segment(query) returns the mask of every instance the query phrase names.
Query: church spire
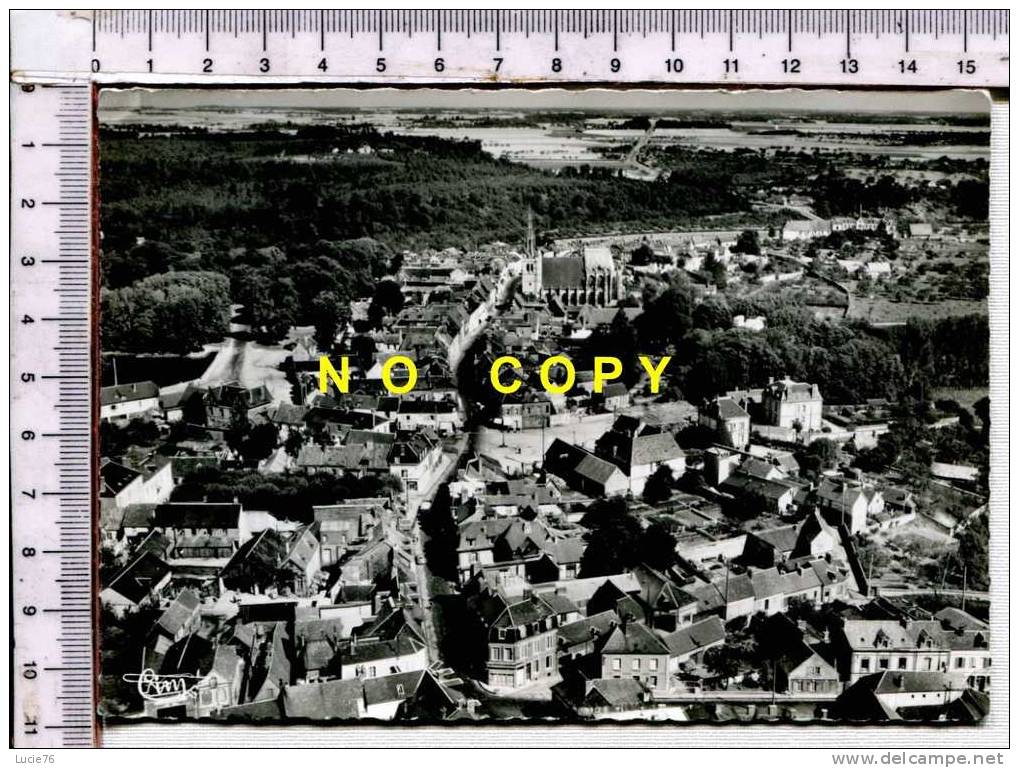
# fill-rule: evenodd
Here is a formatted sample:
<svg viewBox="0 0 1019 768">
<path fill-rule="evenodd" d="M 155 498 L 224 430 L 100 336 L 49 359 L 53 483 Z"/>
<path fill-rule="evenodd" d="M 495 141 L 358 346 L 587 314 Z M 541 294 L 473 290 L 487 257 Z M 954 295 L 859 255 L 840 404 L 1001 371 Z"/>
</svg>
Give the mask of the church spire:
<svg viewBox="0 0 1019 768">
<path fill-rule="evenodd" d="M 529 206 L 527 216 L 527 239 L 526 248 L 527 256 L 533 258 L 535 254 L 535 238 L 533 220 L 533 211 Z"/>
</svg>

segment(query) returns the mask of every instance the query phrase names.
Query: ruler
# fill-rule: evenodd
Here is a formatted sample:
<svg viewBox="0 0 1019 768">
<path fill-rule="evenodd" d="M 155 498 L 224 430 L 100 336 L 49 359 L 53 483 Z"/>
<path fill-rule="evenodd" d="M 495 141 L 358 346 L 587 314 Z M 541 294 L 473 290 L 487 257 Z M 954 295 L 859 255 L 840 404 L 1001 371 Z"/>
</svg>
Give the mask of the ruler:
<svg viewBox="0 0 1019 768">
<path fill-rule="evenodd" d="M 94 590 L 96 552 L 93 495 L 97 466 L 92 441 L 95 381 L 91 319 L 95 300 L 91 189 L 93 85 L 98 84 L 466 84 L 479 86 L 619 83 L 664 86 L 1008 87 L 1008 11 L 796 10 L 110 10 L 13 12 L 11 19 L 11 177 L 12 485 L 13 744 L 26 747 L 85 746 L 95 743 Z"/>
<path fill-rule="evenodd" d="M 1008 10 L 204 10 L 109 10 L 14 13 L 12 57 L 19 79 L 90 74 L 99 82 L 264 82 L 268 76 L 279 82 L 469 82 L 483 84 L 587 83 L 602 82 L 683 84 L 1006 87 L 1008 83 Z"/>
<path fill-rule="evenodd" d="M 93 743 L 93 536 L 92 373 L 91 286 L 91 88 L 86 82 L 78 85 L 12 85 L 11 301 L 12 355 L 11 374 L 12 518 L 12 606 L 14 640 L 13 679 L 15 706 L 12 716 L 13 742 L 25 747 L 86 746 Z"/>
</svg>

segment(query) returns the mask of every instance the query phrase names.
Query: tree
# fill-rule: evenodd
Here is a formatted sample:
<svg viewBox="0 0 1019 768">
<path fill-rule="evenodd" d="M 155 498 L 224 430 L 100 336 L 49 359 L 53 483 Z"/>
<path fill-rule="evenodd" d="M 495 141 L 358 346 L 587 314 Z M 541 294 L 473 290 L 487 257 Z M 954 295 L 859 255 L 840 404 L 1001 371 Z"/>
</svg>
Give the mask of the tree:
<svg viewBox="0 0 1019 768">
<path fill-rule="evenodd" d="M 102 291 L 102 344 L 105 351 L 186 353 L 200 348 L 204 343 L 221 340 L 229 328 L 231 299 L 227 277 L 216 273 L 183 271 L 151 276 L 123 288 Z"/>
<path fill-rule="evenodd" d="M 732 328 L 733 313 L 725 299 L 718 297 L 710 297 L 696 306 L 692 312 L 693 327 L 711 331 Z"/>
<path fill-rule="evenodd" d="M 641 534 L 638 546 L 638 556 L 640 561 L 656 569 L 665 570 L 676 563 L 676 539 L 668 529 L 660 523 L 653 523 Z"/>
<path fill-rule="evenodd" d="M 284 448 L 287 454 L 295 459 L 299 454 L 306 441 L 305 437 L 302 431 L 298 429 L 291 428 L 284 443 Z"/>
<path fill-rule="evenodd" d="M 653 249 L 646 243 L 641 243 L 637 248 L 632 251 L 631 256 L 631 264 L 634 266 L 645 266 L 653 262 L 655 257 Z"/>
<path fill-rule="evenodd" d="M 729 249 L 734 253 L 752 255 L 760 255 L 759 233 L 755 230 L 744 230 L 738 237 L 736 244 Z"/>
<path fill-rule="evenodd" d="M 736 646 L 726 643 L 708 649 L 704 652 L 703 659 L 704 666 L 715 675 L 722 679 L 724 687 L 728 688 L 729 679 L 735 676 L 740 671 L 743 654 Z"/>
<path fill-rule="evenodd" d="M 657 504 L 667 500 L 671 497 L 674 481 L 674 474 L 670 467 L 662 463 L 647 480 L 643 492 L 643 499 L 650 504 Z"/>
<path fill-rule="evenodd" d="M 671 344 L 678 344 L 692 327 L 692 314 L 694 303 L 693 293 L 688 285 L 677 283 L 666 289 L 646 306 L 645 312 L 637 319 L 637 328 L 642 347 L 651 350 L 661 349 Z"/>
<path fill-rule="evenodd" d="M 395 315 L 401 311 L 405 302 L 400 285 L 392 280 L 382 280 L 377 286 L 368 309 L 369 321 L 373 327 L 380 327 L 382 319 L 388 315 Z"/>
<path fill-rule="evenodd" d="M 245 463 L 251 465 L 256 465 L 261 461 L 269 457 L 278 445 L 278 428 L 270 422 L 263 422 L 252 427 L 240 444 L 239 451 Z"/>
<path fill-rule="evenodd" d="M 590 529 L 580 571 L 582 578 L 615 574 L 629 569 L 639 562 L 639 545 L 642 533 L 641 525 L 629 512 L 624 500 L 616 498 L 594 502 L 580 523 Z"/>
<path fill-rule="evenodd" d="M 315 340 L 319 350 L 327 353 L 331 351 L 338 331 L 348 324 L 350 317 L 350 305 L 338 297 L 334 292 L 322 291 L 313 300 L 311 308 L 311 318 L 315 328 Z"/>
<path fill-rule="evenodd" d="M 817 457 L 820 461 L 822 468 L 829 467 L 833 467 L 837 462 L 839 455 L 839 449 L 837 444 L 829 438 L 818 438 L 810 443 L 807 449 L 807 453 L 812 456 Z"/>
<path fill-rule="evenodd" d="M 989 573 L 989 530 L 987 517 L 985 513 L 972 519 L 966 526 L 959 535 L 958 557 L 961 564 L 965 564 L 967 586 L 972 589 L 986 591 L 990 586 Z"/>
</svg>

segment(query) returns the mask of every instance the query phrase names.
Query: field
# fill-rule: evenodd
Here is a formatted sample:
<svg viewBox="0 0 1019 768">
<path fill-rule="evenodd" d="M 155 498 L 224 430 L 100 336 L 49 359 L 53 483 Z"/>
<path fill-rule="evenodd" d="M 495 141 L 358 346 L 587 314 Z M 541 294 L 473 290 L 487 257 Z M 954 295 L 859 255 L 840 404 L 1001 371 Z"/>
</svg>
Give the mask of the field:
<svg viewBox="0 0 1019 768">
<path fill-rule="evenodd" d="M 988 305 L 984 301 L 947 299 L 932 302 L 896 301 L 880 297 L 868 298 L 853 296 L 849 317 L 856 319 L 863 319 L 876 324 L 898 324 L 907 322 L 911 318 L 935 320 L 950 316 L 960 316 L 972 314 L 986 314 Z"/>
</svg>

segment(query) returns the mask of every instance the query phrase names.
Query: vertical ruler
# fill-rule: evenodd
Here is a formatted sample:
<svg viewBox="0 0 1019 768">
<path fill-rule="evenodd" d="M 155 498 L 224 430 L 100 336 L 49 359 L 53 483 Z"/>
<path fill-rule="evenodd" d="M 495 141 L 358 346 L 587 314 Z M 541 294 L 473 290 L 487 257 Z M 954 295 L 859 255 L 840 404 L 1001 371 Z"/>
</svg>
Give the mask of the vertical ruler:
<svg viewBox="0 0 1019 768">
<path fill-rule="evenodd" d="M 12 335 L 11 392 L 11 440 L 12 456 L 11 513 L 14 712 L 11 719 L 13 744 L 24 747 L 91 746 L 94 742 L 92 485 L 94 476 L 91 449 L 92 400 L 91 125 L 91 85 L 85 83 L 59 86 L 11 85 L 11 323 Z"/>
</svg>

